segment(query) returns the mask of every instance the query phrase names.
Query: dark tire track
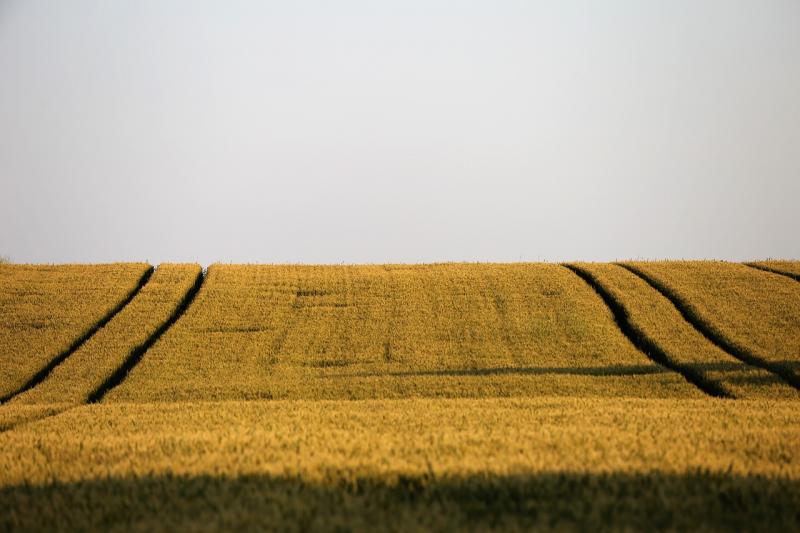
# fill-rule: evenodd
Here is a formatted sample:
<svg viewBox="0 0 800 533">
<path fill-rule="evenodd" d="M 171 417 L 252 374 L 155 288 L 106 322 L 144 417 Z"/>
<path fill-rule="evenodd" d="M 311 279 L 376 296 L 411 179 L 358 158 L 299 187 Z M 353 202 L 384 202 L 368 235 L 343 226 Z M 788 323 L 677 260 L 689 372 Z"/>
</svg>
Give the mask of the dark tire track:
<svg viewBox="0 0 800 533">
<path fill-rule="evenodd" d="M 800 282 L 800 275 L 771 268 L 767 266 L 753 263 L 743 263 L 745 266 L 765 272 L 783 276 L 798 282 Z"/>
<path fill-rule="evenodd" d="M 147 283 L 154 272 L 154 268 L 151 265 L 140 278 L 135 288 L 116 306 L 86 331 L 67 348 L 50 361 L 49 363 L 30 378 L 22 387 L 0 399 L 0 404 L 8 402 L 16 396 L 33 388 L 45 380 L 52 371 L 56 367 L 78 350 L 84 344 L 98 331 L 111 321 L 124 307 L 128 305 Z"/>
<path fill-rule="evenodd" d="M 711 342 L 724 351 L 743 362 L 749 365 L 763 369 L 777 375 L 784 381 L 795 388 L 800 389 L 800 378 L 792 368 L 779 363 L 774 363 L 759 356 L 729 340 L 695 312 L 685 300 L 669 288 L 635 266 L 624 263 L 615 263 L 631 272 L 639 277 L 672 302 L 684 318 L 688 322 Z"/>
<path fill-rule="evenodd" d="M 707 377 L 705 373 L 690 366 L 675 361 L 653 340 L 630 320 L 630 315 L 626 307 L 618 301 L 612 295 L 592 273 L 573 264 L 562 265 L 573 272 L 589 285 L 602 299 L 611 311 L 618 326 L 624 335 L 633 343 L 635 347 L 653 361 L 658 364 L 680 374 L 689 382 L 708 395 L 721 398 L 733 398 L 734 396 L 718 382 Z"/>
<path fill-rule="evenodd" d="M 181 318 L 194 300 L 200 289 L 205 278 L 204 272 L 200 270 L 194 284 L 186 293 L 174 312 L 152 335 L 141 344 L 133 349 L 120 367 L 113 373 L 95 390 L 88 396 L 87 403 L 97 403 L 112 389 L 124 381 L 129 373 L 141 360 L 150 347 L 176 322 Z"/>
</svg>

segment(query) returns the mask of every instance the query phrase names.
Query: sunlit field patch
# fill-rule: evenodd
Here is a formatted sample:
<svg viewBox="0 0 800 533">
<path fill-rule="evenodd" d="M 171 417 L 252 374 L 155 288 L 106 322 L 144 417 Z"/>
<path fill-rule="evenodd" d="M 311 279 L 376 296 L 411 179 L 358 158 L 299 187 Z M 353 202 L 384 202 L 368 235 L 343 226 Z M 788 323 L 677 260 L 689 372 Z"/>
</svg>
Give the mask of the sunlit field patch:
<svg viewBox="0 0 800 533">
<path fill-rule="evenodd" d="M 345 401 L 281 401 L 106 404 L 84 407 L 0 435 L 0 526 L 38 529 L 136 526 L 146 529 L 199 528 L 329 529 L 336 524 L 380 530 L 531 527 L 613 528 L 797 528 L 800 473 L 800 414 L 794 402 L 551 398 L 523 399 L 433 399 Z"/>
<path fill-rule="evenodd" d="M 121 386 L 108 393 L 107 401 L 164 401 L 180 399 L 340 399 L 433 396 L 460 397 L 562 395 L 665 397 L 697 397 L 698 391 L 675 373 L 664 370 L 635 348 L 619 329 L 604 302 L 584 281 L 563 266 L 540 264 L 494 265 L 445 264 L 412 266 L 255 266 L 213 265 L 197 298 L 183 318 L 157 343 Z"/>
<path fill-rule="evenodd" d="M 138 347 L 142 346 L 176 311 L 187 294 L 196 283 L 201 272 L 199 265 L 168 265 L 160 266 L 131 302 L 127 305 L 103 328 L 58 366 L 37 386 L 13 398 L 11 403 L 50 403 L 63 402 L 84 403 L 97 391 L 101 391 L 108 380 L 118 369 L 122 368 Z"/>
<path fill-rule="evenodd" d="M 80 265 L 63 265 L 57 266 L 0 264 L 0 378 L 0 398 L 7 398 L 20 390 L 45 367 L 65 353 L 127 300 L 137 288 L 150 267 L 144 264 Z"/>
<path fill-rule="evenodd" d="M 706 337 L 683 318 L 679 310 L 665 297 L 638 276 L 618 265 L 598 263 L 587 263 L 577 265 L 591 274 L 627 311 L 633 324 L 662 350 L 666 356 L 690 371 L 719 386 L 727 393 L 739 398 L 756 397 L 787 398 L 798 398 L 800 391 L 783 381 L 779 376 L 762 368 L 745 363 L 725 351 Z"/>
<path fill-rule="evenodd" d="M 719 261 L 665 262 L 634 262 L 626 265 L 670 297 L 685 313 L 694 325 L 740 358 L 779 374 L 797 388 L 800 384 L 800 284 L 789 278 L 739 264 Z"/>
<path fill-rule="evenodd" d="M 800 405 L 792 378 L 799 335 L 800 284 L 791 278 L 744 265 L 716 262 L 630 263 L 626 264 L 466 264 L 349 266 L 213 265 L 204 274 L 198 265 L 119 265 L 96 267 L 0 267 L 0 310 L 5 318 L 4 375 L 22 375 L 43 364 L 47 372 L 0 404 L 0 530 L 493 530 L 651 530 L 722 529 L 797 530 L 800 526 Z"/>
</svg>

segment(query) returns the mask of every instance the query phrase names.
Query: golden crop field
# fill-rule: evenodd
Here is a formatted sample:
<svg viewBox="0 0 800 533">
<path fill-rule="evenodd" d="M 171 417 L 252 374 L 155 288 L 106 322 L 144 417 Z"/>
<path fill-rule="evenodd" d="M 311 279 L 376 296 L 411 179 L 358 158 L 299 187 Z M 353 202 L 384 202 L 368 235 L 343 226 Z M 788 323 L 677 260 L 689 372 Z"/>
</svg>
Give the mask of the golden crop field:
<svg viewBox="0 0 800 533">
<path fill-rule="evenodd" d="M 120 311 L 109 323 L 58 366 L 37 386 L 13 398 L 10 403 L 44 404 L 53 403 L 85 403 L 117 370 L 121 368 L 137 348 L 143 345 L 176 310 L 201 273 L 200 265 L 161 265 L 148 282 L 131 302 Z"/>
<path fill-rule="evenodd" d="M 1 367 L 14 393 L 0 405 L 0 531 L 168 530 L 427 531 L 480 530 L 800 530 L 800 388 L 791 378 L 800 357 L 800 282 L 744 264 L 716 262 L 633 262 L 620 264 L 244 265 L 214 264 L 205 273 L 196 265 L 139 265 L 85 267 L 0 265 Z"/>
<path fill-rule="evenodd" d="M 633 325 L 672 361 L 724 393 L 739 398 L 767 397 L 772 398 L 800 398 L 800 391 L 782 380 L 779 376 L 759 367 L 746 364 L 717 346 L 688 323 L 668 299 L 650 287 L 645 281 L 619 265 L 582 263 L 576 266 L 586 271 L 625 308 Z"/>
<path fill-rule="evenodd" d="M 131 295 L 150 268 L 147 264 L 79 265 L 48 266 L 0 264 L 0 387 L 0 399 L 6 399 L 22 388 L 54 360 L 66 352 Z"/>
<path fill-rule="evenodd" d="M 731 352 L 771 370 L 796 386 L 800 384 L 800 284 L 783 276 L 762 271 L 739 264 L 715 261 L 691 262 L 636 262 L 627 264 L 667 292 L 715 338 Z"/>
<path fill-rule="evenodd" d="M 27 404 L 9 403 L 0 406 L 0 432 L 6 431 L 15 427 L 60 413 L 75 406 L 75 404 L 66 403 L 46 404 Z"/>
<path fill-rule="evenodd" d="M 761 261 L 750 263 L 751 266 L 765 270 L 785 275 L 796 280 L 800 281 L 800 261 L 790 261 L 771 260 L 767 261 Z"/>
<path fill-rule="evenodd" d="M 153 348 L 122 385 L 109 393 L 107 401 L 136 401 L 210 399 L 342 399 L 435 396 L 581 395 L 659 397 L 697 397 L 701 393 L 678 375 L 661 368 L 634 347 L 615 324 L 601 298 L 580 278 L 560 265 L 445 265 L 411 266 L 259 266 L 213 265 L 195 303 L 181 320 Z"/>
<path fill-rule="evenodd" d="M 485 398 L 334 401 L 248 401 L 128 404 L 121 403 L 86 406 L 0 435 L 0 469 L 2 473 L 0 528 L 7 530 L 110 529 L 124 525 L 147 531 L 167 529 L 216 530 L 445 530 L 470 529 L 723 529 L 796 530 L 800 503 L 800 414 L 794 402 L 595 398 Z"/>
</svg>

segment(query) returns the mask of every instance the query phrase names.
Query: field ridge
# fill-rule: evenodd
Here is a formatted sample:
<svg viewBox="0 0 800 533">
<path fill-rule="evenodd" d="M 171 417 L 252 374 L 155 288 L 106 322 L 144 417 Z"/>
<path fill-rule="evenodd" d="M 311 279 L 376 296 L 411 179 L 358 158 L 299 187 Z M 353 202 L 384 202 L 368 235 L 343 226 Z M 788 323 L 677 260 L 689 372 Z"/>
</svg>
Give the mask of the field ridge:
<svg viewBox="0 0 800 533">
<path fill-rule="evenodd" d="M 18 395 L 23 393 L 33 388 L 45 380 L 52 371 L 62 362 L 74 353 L 96 333 L 112 320 L 119 312 L 129 304 L 148 282 L 155 269 L 151 266 L 147 268 L 138 281 L 136 286 L 119 303 L 75 340 L 70 346 L 55 357 L 18 389 L 0 398 L 0 404 L 4 404 Z"/>
<path fill-rule="evenodd" d="M 792 272 L 785 271 L 762 264 L 751 262 L 746 262 L 748 263 L 743 263 L 744 265 L 761 271 L 783 276 L 796 281 L 800 282 L 800 275 Z"/>
<path fill-rule="evenodd" d="M 733 394 L 720 383 L 710 378 L 703 372 L 675 360 L 639 327 L 630 320 L 630 313 L 623 303 L 614 298 L 613 294 L 590 272 L 575 264 L 565 264 L 563 265 L 581 278 L 597 292 L 609 308 L 614 316 L 615 321 L 624 335 L 646 356 L 658 364 L 680 374 L 689 382 L 710 396 L 722 398 L 734 398 Z"/>
<path fill-rule="evenodd" d="M 172 315 L 141 344 L 132 350 L 124 362 L 96 389 L 88 397 L 87 403 L 95 403 L 100 401 L 108 391 L 121 383 L 132 369 L 138 364 L 149 348 L 171 327 L 180 319 L 194 300 L 202 285 L 205 278 L 202 268 L 198 273 L 194 283 L 186 293 Z"/>
<path fill-rule="evenodd" d="M 47 419 L 55 417 L 84 404 L 59 403 L 61 404 L 33 404 L 7 405 L 3 406 L 4 411 L 0 411 L 0 435 L 6 432 L 18 429 L 24 426 Z"/>
<path fill-rule="evenodd" d="M 771 372 L 777 375 L 787 383 L 800 390 L 800 379 L 793 369 L 782 364 L 766 360 L 747 349 L 727 339 L 724 334 L 719 331 L 712 325 L 705 322 L 681 296 L 667 286 L 634 265 L 618 262 L 616 264 L 626 269 L 639 277 L 672 302 L 684 318 L 710 341 L 721 349 L 745 363 Z"/>
</svg>

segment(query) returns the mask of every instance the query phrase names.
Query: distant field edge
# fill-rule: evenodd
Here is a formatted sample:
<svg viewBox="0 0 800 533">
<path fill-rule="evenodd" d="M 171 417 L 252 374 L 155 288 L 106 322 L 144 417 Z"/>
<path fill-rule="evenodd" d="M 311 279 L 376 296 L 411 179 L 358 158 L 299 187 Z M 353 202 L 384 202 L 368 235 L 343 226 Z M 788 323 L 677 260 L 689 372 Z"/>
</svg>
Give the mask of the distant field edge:
<svg viewBox="0 0 800 533">
<path fill-rule="evenodd" d="M 623 262 L 616 263 L 639 277 L 672 302 L 684 318 L 710 341 L 724 351 L 743 362 L 752 366 L 758 367 L 773 373 L 795 388 L 800 389 L 800 377 L 789 367 L 763 359 L 750 351 L 730 341 L 721 333 L 699 316 L 683 298 L 669 287 L 634 265 Z"/>
<path fill-rule="evenodd" d="M 107 324 L 130 303 L 148 282 L 154 271 L 154 266 L 149 266 L 142 275 L 133 289 L 113 308 L 109 312 L 96 322 L 74 341 L 70 346 L 55 357 L 35 374 L 18 389 L 0 398 L 0 404 L 4 404 L 18 395 L 36 386 L 46 379 L 51 372 L 61 363 L 80 348 L 84 344 L 96 333 Z"/>
<path fill-rule="evenodd" d="M 800 274 L 783 270 L 779 268 L 773 267 L 762 263 L 756 262 L 745 262 L 744 265 L 755 269 L 787 277 L 796 281 L 800 282 Z"/>
<path fill-rule="evenodd" d="M 202 285 L 205 278 L 202 268 L 198 273 L 194 283 L 186 293 L 172 315 L 141 344 L 133 349 L 120 367 L 115 371 L 96 389 L 88 397 L 88 403 L 98 403 L 112 389 L 124 381 L 129 373 L 141 360 L 150 347 L 171 327 L 175 324 L 186 311 L 194 300 Z"/>
<path fill-rule="evenodd" d="M 733 394 L 727 390 L 724 386 L 715 380 L 711 379 L 702 372 L 673 360 L 666 351 L 630 320 L 630 313 L 623 303 L 617 300 L 609 290 L 590 272 L 573 263 L 565 263 L 564 266 L 576 274 L 594 289 L 600 296 L 612 312 L 617 323 L 621 330 L 644 355 L 658 364 L 680 374 L 690 383 L 708 395 L 720 398 L 734 398 Z"/>
</svg>

